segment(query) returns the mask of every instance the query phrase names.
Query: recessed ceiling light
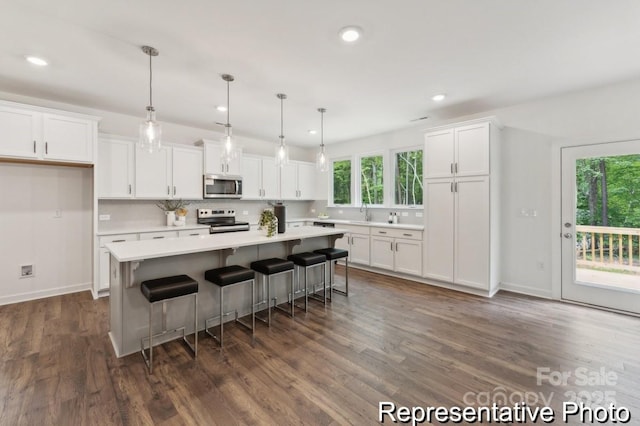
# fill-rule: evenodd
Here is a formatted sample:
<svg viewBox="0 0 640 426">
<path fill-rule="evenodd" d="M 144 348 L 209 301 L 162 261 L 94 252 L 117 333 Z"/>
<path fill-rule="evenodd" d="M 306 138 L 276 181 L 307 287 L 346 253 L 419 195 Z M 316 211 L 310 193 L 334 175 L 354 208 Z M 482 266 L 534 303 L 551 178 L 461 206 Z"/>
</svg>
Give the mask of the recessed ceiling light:
<svg viewBox="0 0 640 426">
<path fill-rule="evenodd" d="M 432 97 L 432 100 L 438 102 L 444 100 L 446 96 L 445 94 L 437 94 Z"/>
<path fill-rule="evenodd" d="M 47 66 L 48 64 L 49 63 L 45 60 L 39 57 L 33 56 L 26 56 L 25 59 L 30 63 L 37 66 Z"/>
<path fill-rule="evenodd" d="M 317 133 L 317 131 L 313 129 L 309 129 L 311 130 L 308 130 L 308 133 L 312 135 L 318 134 Z"/>
<path fill-rule="evenodd" d="M 220 105 L 216 107 L 216 110 L 220 112 L 225 112 L 227 111 L 227 107 L 223 105 Z"/>
<path fill-rule="evenodd" d="M 362 33 L 362 29 L 356 26 L 348 26 L 341 29 L 339 33 L 341 40 L 348 43 L 353 43 L 360 39 Z"/>
</svg>

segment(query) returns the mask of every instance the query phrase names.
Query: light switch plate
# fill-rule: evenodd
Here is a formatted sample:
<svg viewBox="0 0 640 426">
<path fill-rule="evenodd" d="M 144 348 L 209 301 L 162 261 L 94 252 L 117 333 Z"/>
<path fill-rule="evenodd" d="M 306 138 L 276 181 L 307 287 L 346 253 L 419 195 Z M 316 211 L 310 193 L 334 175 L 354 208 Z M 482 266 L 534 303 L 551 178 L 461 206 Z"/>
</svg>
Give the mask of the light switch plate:
<svg viewBox="0 0 640 426">
<path fill-rule="evenodd" d="M 99 215 L 99 221 L 109 221 L 110 219 L 110 214 L 101 214 L 103 215 Z"/>
</svg>

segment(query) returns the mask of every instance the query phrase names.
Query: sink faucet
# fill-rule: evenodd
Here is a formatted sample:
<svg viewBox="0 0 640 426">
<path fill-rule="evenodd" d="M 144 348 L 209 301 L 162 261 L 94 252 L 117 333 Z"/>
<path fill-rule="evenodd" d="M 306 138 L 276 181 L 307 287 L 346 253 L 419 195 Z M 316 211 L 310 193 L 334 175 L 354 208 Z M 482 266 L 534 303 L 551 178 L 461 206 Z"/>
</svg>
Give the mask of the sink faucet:
<svg viewBox="0 0 640 426">
<path fill-rule="evenodd" d="M 367 223 L 368 222 L 371 220 L 371 215 L 368 209 L 368 206 L 366 202 L 363 202 L 360 209 L 360 212 L 364 212 L 364 219 Z"/>
</svg>

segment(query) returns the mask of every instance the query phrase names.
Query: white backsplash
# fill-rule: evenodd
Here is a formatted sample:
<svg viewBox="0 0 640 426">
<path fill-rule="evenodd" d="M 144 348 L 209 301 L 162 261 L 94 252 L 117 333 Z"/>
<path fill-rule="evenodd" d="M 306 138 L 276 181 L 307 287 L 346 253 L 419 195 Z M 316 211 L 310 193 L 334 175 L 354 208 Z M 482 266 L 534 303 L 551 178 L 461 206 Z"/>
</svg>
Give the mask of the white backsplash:
<svg viewBox="0 0 640 426">
<path fill-rule="evenodd" d="M 155 204 L 159 201 L 147 200 L 99 200 L 98 211 L 100 215 L 110 215 L 110 221 L 99 221 L 98 230 L 104 232 L 112 229 L 131 228 L 139 228 L 166 225 L 166 218 L 164 212 Z M 202 200 L 200 201 L 190 201 L 186 207 L 188 211 L 186 219 L 186 224 L 193 224 L 197 223 L 196 209 L 200 208 L 221 209 L 234 209 L 236 213 L 236 220 L 257 223 L 259 216 L 263 209 L 270 207 L 269 203 L 265 201 L 221 200 Z M 317 216 L 311 210 L 313 201 L 286 201 L 286 221 L 298 218 L 307 218 Z"/>
<path fill-rule="evenodd" d="M 396 212 L 398 216 L 398 223 L 417 225 L 424 225 L 423 209 L 377 208 L 368 208 L 372 222 L 388 222 L 389 212 Z M 364 210 L 361 212 L 359 207 L 327 207 L 326 201 L 315 201 L 310 208 L 316 211 L 312 214 L 314 218 L 321 213 L 327 213 L 333 219 L 356 220 L 364 220 Z M 406 213 L 406 217 L 402 215 Z"/>
</svg>

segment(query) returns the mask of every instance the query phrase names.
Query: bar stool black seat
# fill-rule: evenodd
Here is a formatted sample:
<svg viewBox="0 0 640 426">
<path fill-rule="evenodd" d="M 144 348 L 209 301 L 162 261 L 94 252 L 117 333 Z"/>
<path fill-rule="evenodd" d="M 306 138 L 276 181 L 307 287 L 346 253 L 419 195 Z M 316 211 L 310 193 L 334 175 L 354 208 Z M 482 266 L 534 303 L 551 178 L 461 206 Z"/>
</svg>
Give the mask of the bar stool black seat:
<svg viewBox="0 0 640 426">
<path fill-rule="evenodd" d="M 326 303 L 326 256 L 321 254 L 306 252 L 294 254 L 288 256 L 288 260 L 292 261 L 296 267 L 296 273 L 297 277 L 296 281 L 297 289 L 295 289 L 294 294 L 304 293 L 304 310 L 307 311 L 308 297 L 311 297 L 324 303 Z M 313 291 L 309 293 L 308 276 L 308 270 L 316 267 L 322 267 L 321 279 L 323 293 L 321 298 L 316 295 L 316 285 L 314 282 Z M 304 269 L 304 288 L 301 287 L 301 280 L 300 269 Z"/>
<path fill-rule="evenodd" d="M 141 353 L 151 375 L 153 371 L 153 339 L 171 333 L 182 331 L 182 338 L 194 355 L 197 356 L 197 306 L 198 282 L 187 275 L 179 275 L 175 276 L 165 277 L 143 281 L 140 288 L 142 293 L 149 303 L 149 336 L 141 338 Z M 166 330 L 166 303 L 179 298 L 189 296 L 194 296 L 194 343 L 189 342 L 185 334 L 186 327 L 184 326 L 171 330 Z M 153 326 L 152 322 L 153 314 L 153 307 L 159 303 L 163 303 L 162 316 L 162 332 L 153 335 Z M 149 343 L 149 356 L 147 357 L 144 343 L 147 339 Z"/>
<path fill-rule="evenodd" d="M 271 324 L 271 302 L 272 300 L 270 296 L 271 292 L 271 277 L 283 274 L 291 274 L 291 280 L 289 286 L 289 297 L 293 297 L 294 287 L 294 262 L 279 258 L 270 258 L 252 262 L 250 265 L 251 269 L 258 273 L 262 281 L 262 298 L 255 306 L 267 305 L 267 320 L 259 318 L 270 326 Z M 293 317 L 294 315 L 294 306 L 292 302 L 289 311 L 277 305 L 277 296 L 274 300 L 274 307 L 283 311 Z"/>
<path fill-rule="evenodd" d="M 333 248 L 323 248 L 325 249 L 314 250 L 315 253 L 324 255 L 329 266 L 329 298 L 331 301 L 331 296 L 333 292 L 339 293 L 348 297 L 348 257 L 349 253 L 348 250 Z M 345 263 L 345 289 L 344 291 L 334 288 L 335 280 L 335 264 L 339 259 L 344 259 Z"/>
<path fill-rule="evenodd" d="M 205 279 L 220 288 L 220 315 L 205 320 L 205 332 L 219 342 L 221 348 L 223 344 L 224 317 L 235 312 L 235 322 L 239 323 L 251 331 L 253 336 L 255 328 L 255 303 L 254 299 L 255 285 L 255 274 L 253 270 L 237 265 L 232 265 L 205 271 Z M 226 289 L 240 284 L 250 284 L 251 290 L 251 324 L 241 321 L 238 315 L 238 309 L 224 313 L 224 294 Z M 209 331 L 208 324 L 219 317 L 219 322 L 220 331 L 218 336 Z"/>
</svg>

